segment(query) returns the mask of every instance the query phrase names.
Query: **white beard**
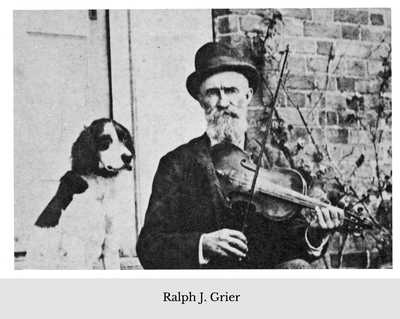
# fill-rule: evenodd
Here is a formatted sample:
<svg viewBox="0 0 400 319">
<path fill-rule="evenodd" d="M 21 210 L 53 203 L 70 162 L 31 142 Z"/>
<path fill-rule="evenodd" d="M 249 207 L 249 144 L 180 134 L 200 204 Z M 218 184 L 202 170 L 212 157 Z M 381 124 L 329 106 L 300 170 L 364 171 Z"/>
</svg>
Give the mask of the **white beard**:
<svg viewBox="0 0 400 319">
<path fill-rule="evenodd" d="M 206 131 L 209 137 L 217 143 L 228 142 L 233 144 L 241 148 L 243 147 L 244 135 L 247 129 L 247 120 L 239 117 L 236 113 L 234 113 L 224 110 L 226 111 L 216 111 L 206 114 L 207 125 L 207 129 Z"/>
</svg>

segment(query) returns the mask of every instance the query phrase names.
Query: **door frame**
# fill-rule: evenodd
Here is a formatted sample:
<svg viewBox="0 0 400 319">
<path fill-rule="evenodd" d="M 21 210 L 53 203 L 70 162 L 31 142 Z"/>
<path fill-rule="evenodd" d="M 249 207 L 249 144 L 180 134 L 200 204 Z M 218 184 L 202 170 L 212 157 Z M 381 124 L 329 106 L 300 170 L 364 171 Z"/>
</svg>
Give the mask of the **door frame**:
<svg viewBox="0 0 400 319">
<path fill-rule="evenodd" d="M 134 88 L 135 88 L 133 73 L 132 52 L 131 15 L 131 10 L 109 10 L 109 44 L 110 54 L 109 58 L 111 63 L 110 68 L 111 74 L 109 79 L 111 82 L 110 86 L 112 90 L 111 95 L 110 114 L 114 119 L 122 124 L 129 129 L 132 134 L 135 151 L 137 150 L 137 124 L 134 120 L 136 117 L 136 108 Z M 141 210 L 140 196 L 138 196 L 140 177 L 140 173 L 138 169 L 137 151 L 134 163 L 133 175 L 134 183 L 134 207 L 135 235 L 137 240 L 140 227 L 140 218 L 139 213 Z"/>
</svg>

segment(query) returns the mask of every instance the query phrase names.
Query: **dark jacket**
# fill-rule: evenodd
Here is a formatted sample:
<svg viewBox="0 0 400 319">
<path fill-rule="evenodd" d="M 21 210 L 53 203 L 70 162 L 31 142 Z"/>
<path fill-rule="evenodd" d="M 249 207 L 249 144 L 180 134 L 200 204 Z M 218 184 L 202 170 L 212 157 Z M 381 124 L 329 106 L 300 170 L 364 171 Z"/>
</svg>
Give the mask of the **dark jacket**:
<svg viewBox="0 0 400 319">
<path fill-rule="evenodd" d="M 209 137 L 205 134 L 170 152 L 161 159 L 153 183 L 152 192 L 145 218 L 145 223 L 140 233 L 137 245 L 137 253 L 143 268 L 171 269 L 199 268 L 199 240 L 202 233 L 207 233 L 223 228 L 241 229 L 242 215 L 229 208 L 229 204 L 225 199 L 210 156 L 210 142 Z M 248 240 L 249 251 L 247 260 L 241 263 L 227 260 L 213 260 L 205 267 L 210 268 L 273 268 L 280 263 L 297 258 L 309 260 L 309 256 L 306 250 L 305 235 L 306 224 L 300 214 L 284 222 L 274 222 L 265 218 L 258 214 L 254 213 L 249 216 L 249 226 L 245 234 Z"/>
</svg>

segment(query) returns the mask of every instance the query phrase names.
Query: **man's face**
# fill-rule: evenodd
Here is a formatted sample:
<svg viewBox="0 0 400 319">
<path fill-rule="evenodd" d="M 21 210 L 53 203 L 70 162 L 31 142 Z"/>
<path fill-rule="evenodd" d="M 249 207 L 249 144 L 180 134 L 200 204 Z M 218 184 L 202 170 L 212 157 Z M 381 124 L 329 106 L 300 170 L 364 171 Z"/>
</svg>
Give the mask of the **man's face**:
<svg viewBox="0 0 400 319">
<path fill-rule="evenodd" d="M 240 73 L 232 71 L 228 71 L 212 75 L 202 82 L 199 89 L 198 100 L 205 112 L 207 122 L 208 126 L 207 131 L 213 138 L 220 142 L 224 140 L 234 142 L 238 139 L 242 139 L 244 134 L 247 129 L 247 108 L 253 95 L 253 92 L 249 85 L 247 78 Z"/>
</svg>

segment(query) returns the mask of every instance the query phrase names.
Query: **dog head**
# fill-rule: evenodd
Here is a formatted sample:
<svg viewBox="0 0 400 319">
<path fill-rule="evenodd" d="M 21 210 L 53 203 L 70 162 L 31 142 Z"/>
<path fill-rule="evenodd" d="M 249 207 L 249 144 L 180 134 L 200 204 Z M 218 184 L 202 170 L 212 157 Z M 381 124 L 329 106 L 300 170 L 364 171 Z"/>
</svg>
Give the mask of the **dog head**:
<svg viewBox="0 0 400 319">
<path fill-rule="evenodd" d="M 134 150 L 132 138 L 128 130 L 123 126 L 114 120 L 102 118 L 94 121 L 87 127 L 85 127 L 73 145 L 71 153 L 72 163 L 72 170 L 82 175 L 97 175 L 105 177 L 112 177 L 117 175 L 123 169 L 132 170 L 132 160 L 134 156 Z"/>
</svg>

